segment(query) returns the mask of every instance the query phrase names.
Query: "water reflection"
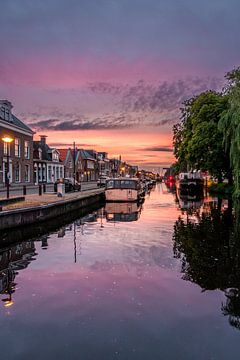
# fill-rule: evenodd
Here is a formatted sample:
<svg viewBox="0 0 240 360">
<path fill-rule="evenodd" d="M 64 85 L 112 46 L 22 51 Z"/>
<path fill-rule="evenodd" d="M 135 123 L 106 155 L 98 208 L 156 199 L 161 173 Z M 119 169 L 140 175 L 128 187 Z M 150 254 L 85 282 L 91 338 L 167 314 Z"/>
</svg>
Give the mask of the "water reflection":
<svg viewBox="0 0 240 360">
<path fill-rule="evenodd" d="M 16 276 L 18 275 L 18 271 L 27 268 L 30 262 L 34 260 L 36 255 L 34 243 L 29 241 L 14 246 L 6 250 L 2 250 L 0 253 L 0 294 L 3 295 L 1 300 L 7 308 L 12 305 L 14 301 L 13 300 L 13 294 L 16 290 L 17 283 L 15 281 Z"/>
<path fill-rule="evenodd" d="M 29 239 L 33 239 L 38 238 L 47 234 L 51 234 L 61 228 L 64 233 L 64 229 L 63 225 L 68 224 L 79 219 L 80 217 L 84 217 L 84 221 L 91 221 L 93 215 L 90 212 L 98 210 L 101 204 L 97 204 L 86 208 L 80 209 L 76 211 L 65 214 L 63 218 L 62 216 L 37 224 L 20 228 L 16 228 L 12 230 L 5 230 L 1 231 L 0 236 L 0 243 L 6 246 L 12 243 L 29 240 Z"/>
<path fill-rule="evenodd" d="M 15 241 L 19 234 L 21 239 L 33 239 L 6 247 L 0 251 L 0 300 L 0 317 L 1 321 L 0 346 L 3 354 L 9 354 L 8 360 L 28 358 L 28 353 L 35 353 L 38 359 L 103 359 L 109 360 L 115 358 L 137 360 L 153 359 L 184 360 L 227 359 L 229 353 L 237 358 L 239 351 L 239 333 L 232 328 L 240 328 L 240 282 L 239 261 L 240 255 L 230 202 L 209 198 L 199 199 L 178 199 L 174 189 L 167 189 L 164 184 L 158 184 L 146 198 L 144 205 L 130 204 L 109 204 L 105 207 L 92 209 L 89 214 L 79 212 L 51 224 L 27 229 L 22 234 L 15 232 Z M 174 241 L 174 258 L 173 253 L 172 236 Z M 9 239 L 14 239 L 12 232 Z M 2 237 L 7 241 L 7 234 Z"/>
<path fill-rule="evenodd" d="M 15 279 L 19 272 L 17 271 L 27 268 L 31 261 L 35 260 L 37 255 L 38 255 L 35 250 L 35 244 L 36 242 L 41 244 L 41 249 L 46 251 L 49 247 L 49 240 L 51 237 L 53 225 L 55 228 L 55 232 L 58 238 L 63 240 L 69 233 L 72 239 L 73 262 L 77 263 L 77 256 L 81 255 L 82 241 L 81 237 L 77 239 L 77 233 L 84 235 L 84 231 L 85 227 L 89 231 L 88 224 L 91 224 L 99 222 L 101 228 L 104 227 L 103 222 L 105 218 L 107 222 L 128 222 L 137 221 L 140 216 L 142 205 L 135 203 L 108 203 L 103 207 L 85 215 L 66 225 L 59 227 L 60 219 L 56 219 L 54 222 L 41 224 L 24 229 L 6 232 L 1 234 L 1 240 L 9 240 L 16 239 L 19 233 L 19 241 L 25 236 L 31 238 L 37 233 L 40 235 L 37 238 L 14 245 L 10 246 L 6 249 L 2 249 L 0 253 L 0 293 L 2 296 L 2 300 L 5 306 L 9 306 L 14 303 L 12 295 L 16 290 L 16 284 Z M 68 221 L 72 218 L 73 214 L 69 214 L 64 221 Z"/>
<path fill-rule="evenodd" d="M 107 203 L 105 207 L 106 216 L 106 220 L 115 222 L 117 221 L 122 222 L 126 222 L 137 221 L 139 218 L 141 213 L 142 205 L 135 202 L 132 202 L 128 203 Z"/>
<path fill-rule="evenodd" d="M 214 199 L 205 199 L 205 200 L 189 202 L 187 207 L 179 202 L 182 212 L 174 226 L 173 240 L 174 242 L 174 254 L 176 258 L 181 259 L 181 270 L 183 274 L 183 279 L 197 284 L 204 290 L 202 291 L 219 289 L 223 291 L 226 297 L 226 301 L 222 305 L 222 314 L 229 316 L 229 323 L 240 330 L 240 241 L 238 232 L 236 232 L 236 224 L 234 220 L 231 200 Z"/>
</svg>

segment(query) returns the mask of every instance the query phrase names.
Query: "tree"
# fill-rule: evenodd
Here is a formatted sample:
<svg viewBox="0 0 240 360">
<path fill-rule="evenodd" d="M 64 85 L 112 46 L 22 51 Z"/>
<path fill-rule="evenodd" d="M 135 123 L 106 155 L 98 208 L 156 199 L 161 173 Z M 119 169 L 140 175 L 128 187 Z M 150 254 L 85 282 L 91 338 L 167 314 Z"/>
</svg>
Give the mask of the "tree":
<svg viewBox="0 0 240 360">
<path fill-rule="evenodd" d="M 181 122 L 173 127 L 173 135 L 174 153 L 177 159 L 178 167 L 180 171 L 187 170 L 187 168 L 196 169 L 204 171 L 208 171 L 220 181 L 222 181 L 222 176 L 227 176 L 230 180 L 231 174 L 228 154 L 224 151 L 223 140 L 223 135 L 218 126 L 218 124 L 223 112 L 227 109 L 228 100 L 228 96 L 212 91 L 207 91 L 184 102 L 182 112 Z"/>
<path fill-rule="evenodd" d="M 228 73 L 227 73 L 226 77 L 228 81 L 228 85 L 225 91 L 228 97 L 228 107 L 223 113 L 220 120 L 219 124 L 219 128 L 223 135 L 223 140 L 225 147 L 225 151 L 230 154 L 230 158 L 231 166 L 233 171 L 234 179 L 234 195 L 236 199 L 240 200 L 240 67 Z"/>
</svg>

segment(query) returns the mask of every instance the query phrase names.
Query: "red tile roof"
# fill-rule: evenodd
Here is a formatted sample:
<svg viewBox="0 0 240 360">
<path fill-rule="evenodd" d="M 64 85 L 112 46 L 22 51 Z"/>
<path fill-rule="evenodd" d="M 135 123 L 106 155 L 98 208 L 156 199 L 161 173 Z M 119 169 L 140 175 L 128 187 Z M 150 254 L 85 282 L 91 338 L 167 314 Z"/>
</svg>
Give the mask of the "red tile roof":
<svg viewBox="0 0 240 360">
<path fill-rule="evenodd" d="M 60 159 L 63 163 L 65 161 L 68 153 L 70 149 L 56 149 L 59 151 L 60 155 Z"/>
</svg>

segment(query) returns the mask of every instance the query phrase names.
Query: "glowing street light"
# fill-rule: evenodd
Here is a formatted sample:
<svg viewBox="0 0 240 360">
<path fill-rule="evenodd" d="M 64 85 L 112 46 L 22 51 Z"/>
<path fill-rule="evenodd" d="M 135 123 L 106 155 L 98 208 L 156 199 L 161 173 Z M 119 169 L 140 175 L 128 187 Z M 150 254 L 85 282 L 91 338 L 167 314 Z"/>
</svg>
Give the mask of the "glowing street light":
<svg viewBox="0 0 240 360">
<path fill-rule="evenodd" d="M 5 171 L 5 178 L 7 189 L 7 200 L 9 197 L 9 192 L 10 180 L 9 176 L 10 178 L 9 169 L 10 171 L 9 158 L 9 151 L 10 145 L 14 139 L 9 136 L 5 136 L 2 138 L 2 142 L 3 141 L 5 145 L 6 143 L 7 151 L 7 167 Z"/>
</svg>

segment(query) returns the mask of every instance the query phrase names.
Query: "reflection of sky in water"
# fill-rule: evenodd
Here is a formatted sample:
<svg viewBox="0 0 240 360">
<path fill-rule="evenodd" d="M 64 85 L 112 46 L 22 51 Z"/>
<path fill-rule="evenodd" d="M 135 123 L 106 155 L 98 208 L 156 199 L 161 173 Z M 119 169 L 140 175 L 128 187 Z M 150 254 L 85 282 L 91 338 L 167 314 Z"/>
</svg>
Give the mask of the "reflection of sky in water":
<svg viewBox="0 0 240 360">
<path fill-rule="evenodd" d="M 235 355 L 240 350 L 239 339 L 240 333 L 230 327 L 220 311 L 224 295 L 219 291 L 207 291 L 202 293 L 199 287 L 181 279 L 179 260 L 173 258 L 173 248 L 172 236 L 173 226 L 179 214 L 174 201 L 174 196 L 166 192 L 165 188 L 160 185 L 146 199 L 138 221 L 128 222 L 106 222 L 102 211 L 98 211 L 97 221 L 83 223 L 78 221 L 49 236 L 44 248 L 41 241 L 35 241 L 36 260 L 31 262 L 26 269 L 19 271 L 15 278 L 16 290 L 13 294 L 14 305 L 8 308 L 0 306 L 1 331 L 0 343 L 4 360 L 11 359 L 29 359 L 30 355 L 36 359 L 152 359 L 228 359 L 228 354 Z M 85 220 L 94 220 L 94 217 L 86 216 Z"/>
</svg>

